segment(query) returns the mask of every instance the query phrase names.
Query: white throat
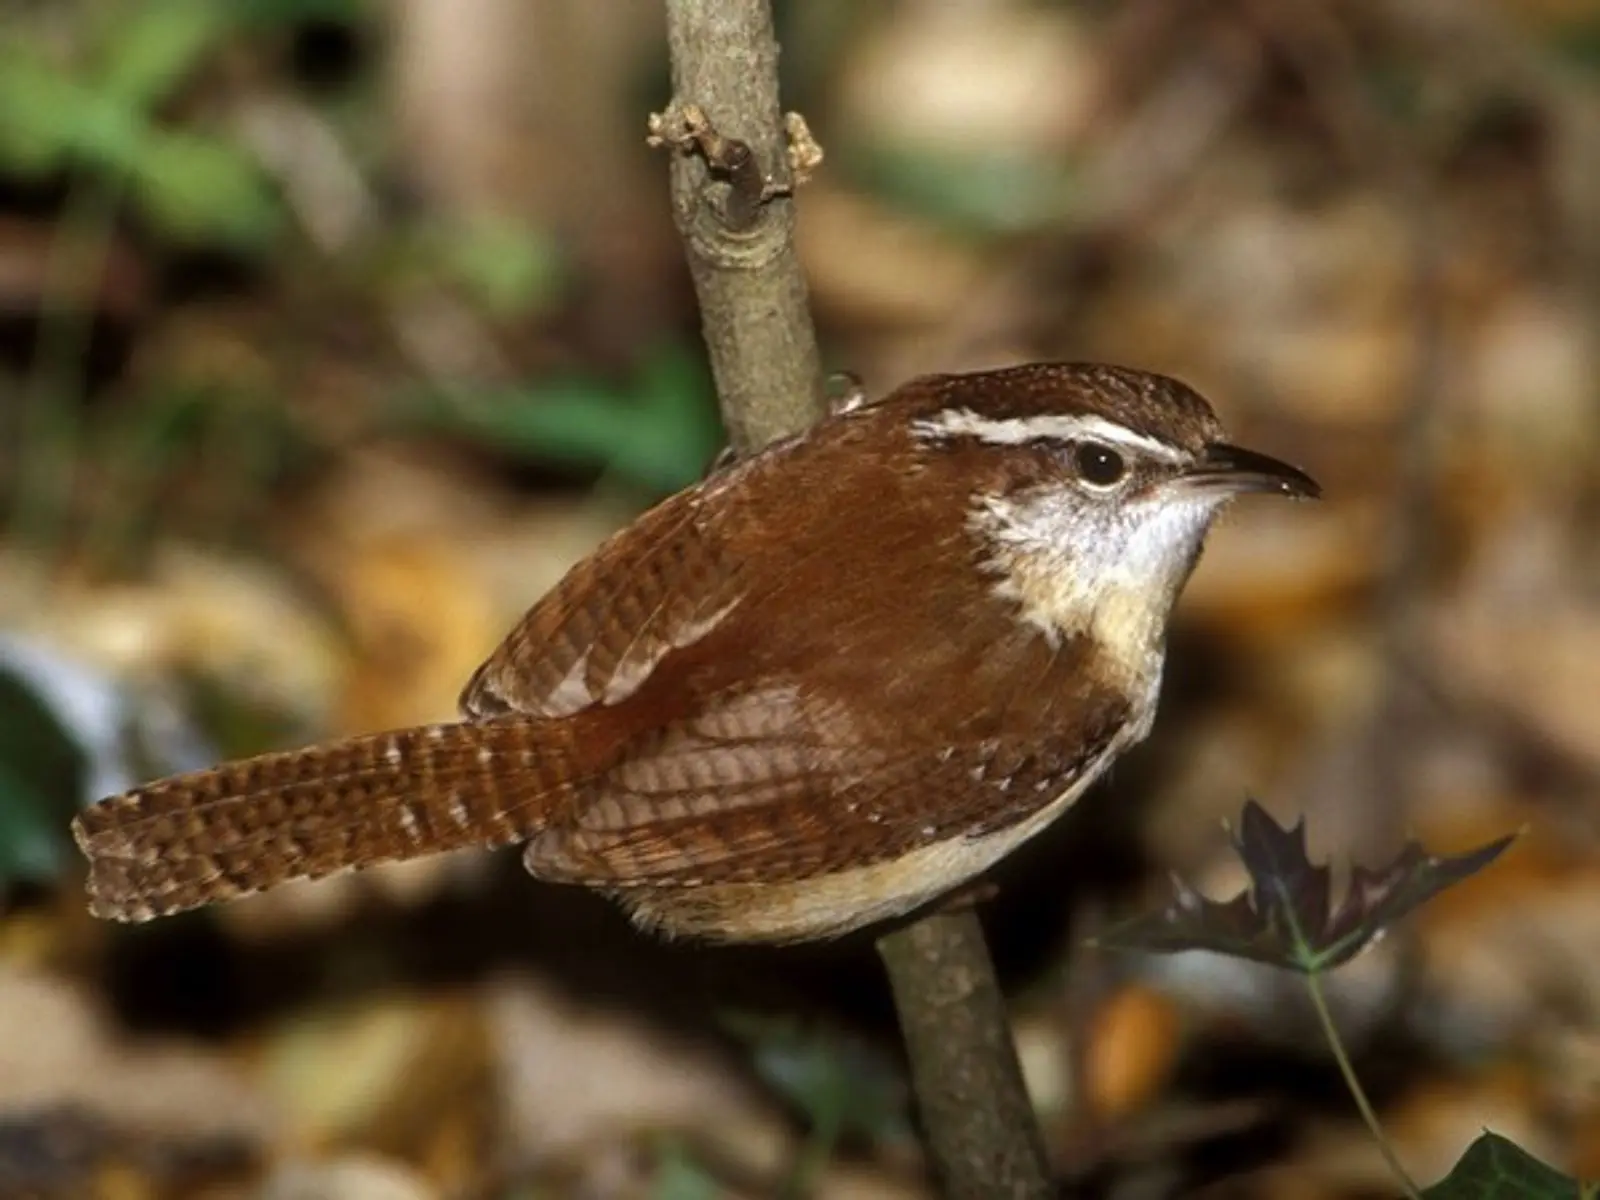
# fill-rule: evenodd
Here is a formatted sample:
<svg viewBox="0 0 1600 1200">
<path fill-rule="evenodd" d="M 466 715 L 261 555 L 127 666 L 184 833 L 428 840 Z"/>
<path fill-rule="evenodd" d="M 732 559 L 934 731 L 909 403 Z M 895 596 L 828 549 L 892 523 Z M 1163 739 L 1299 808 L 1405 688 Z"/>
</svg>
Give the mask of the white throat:
<svg viewBox="0 0 1600 1200">
<path fill-rule="evenodd" d="M 1134 685 L 1159 676 L 1167 621 L 1221 502 L 1216 497 L 1163 497 L 1114 513 L 1089 508 L 1081 496 L 1042 491 L 1020 498 L 987 497 L 974 508 L 969 524 L 988 551 L 984 565 L 993 575 L 996 594 L 1016 604 L 1019 616 L 1053 642 L 1075 634 L 1089 633 L 1109 651 L 1109 660 L 1126 669 Z M 1111 518 L 1095 521 L 1090 512 Z"/>
</svg>

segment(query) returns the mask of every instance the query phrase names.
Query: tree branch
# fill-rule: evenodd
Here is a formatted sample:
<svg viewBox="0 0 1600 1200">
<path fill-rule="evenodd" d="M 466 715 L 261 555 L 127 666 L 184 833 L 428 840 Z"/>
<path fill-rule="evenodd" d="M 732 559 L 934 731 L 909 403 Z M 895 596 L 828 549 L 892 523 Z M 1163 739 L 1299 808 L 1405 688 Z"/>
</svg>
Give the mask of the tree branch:
<svg viewBox="0 0 1600 1200">
<path fill-rule="evenodd" d="M 936 911 L 880 938 L 877 947 L 889 974 L 929 1149 L 948 1196 L 956 1200 L 1041 1200 L 1052 1195 L 1047 1157 L 1023 1079 L 1006 1010 L 975 909 L 971 905 Z"/>
<path fill-rule="evenodd" d="M 790 165 L 778 98 L 777 51 L 768 0 L 667 0 L 666 11 L 674 100 L 651 125 L 656 139 L 672 147 L 671 192 L 675 219 L 684 244 L 701 312 L 703 332 L 726 427 L 734 447 L 742 453 L 806 426 L 823 411 L 820 360 L 801 269 L 794 251 L 794 211 Z"/>
<path fill-rule="evenodd" d="M 651 118 L 651 140 L 672 152 L 671 189 L 675 218 L 686 249 L 725 425 L 735 450 L 742 453 L 805 427 L 824 411 L 820 361 L 794 241 L 793 173 L 821 157 L 797 117 L 780 124 L 776 50 L 768 0 L 666 0 L 674 96 L 666 111 Z M 882 937 L 878 945 L 891 981 L 931 1155 L 950 1197 L 1040 1200 L 1051 1195 L 1046 1157 L 1023 1082 L 1006 1012 L 977 915 L 965 907 L 933 913 Z"/>
</svg>

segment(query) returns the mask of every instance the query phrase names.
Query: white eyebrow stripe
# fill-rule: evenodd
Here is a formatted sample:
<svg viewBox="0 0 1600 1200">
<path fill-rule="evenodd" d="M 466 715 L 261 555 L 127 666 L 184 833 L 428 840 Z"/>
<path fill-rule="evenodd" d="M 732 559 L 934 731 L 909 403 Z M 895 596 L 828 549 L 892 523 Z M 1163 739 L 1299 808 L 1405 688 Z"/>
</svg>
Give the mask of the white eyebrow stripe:
<svg viewBox="0 0 1600 1200">
<path fill-rule="evenodd" d="M 1144 435 L 1096 415 L 1049 415 L 1021 418 L 991 419 L 982 417 L 968 409 L 948 409 L 934 417 L 913 423 L 913 434 L 928 440 L 939 440 L 962 436 L 974 437 L 986 443 L 998 445 L 1018 445 L 1041 439 L 1054 439 L 1068 442 L 1089 439 L 1107 442 L 1142 452 L 1152 457 L 1172 462 L 1187 462 L 1191 455 L 1164 441 Z"/>
</svg>

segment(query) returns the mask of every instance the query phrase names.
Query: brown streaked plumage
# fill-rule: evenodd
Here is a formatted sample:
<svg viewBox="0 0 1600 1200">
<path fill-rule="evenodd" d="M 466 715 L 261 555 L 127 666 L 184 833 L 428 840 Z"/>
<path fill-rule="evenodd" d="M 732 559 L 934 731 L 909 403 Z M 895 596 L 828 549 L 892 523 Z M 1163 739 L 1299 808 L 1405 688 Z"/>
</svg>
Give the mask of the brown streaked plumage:
<svg viewBox="0 0 1600 1200">
<path fill-rule="evenodd" d="M 355 738 L 161 781 L 86 809 L 74 828 L 90 861 L 92 909 L 102 916 L 135 921 L 334 871 L 466 846 L 523 843 L 532 874 L 612 892 L 640 923 L 670 934 L 771 942 L 830 936 L 908 911 L 975 876 L 1066 809 L 1110 761 L 1148 731 L 1159 683 L 1165 622 L 1217 507 L 1241 489 L 1314 494 L 1315 485 L 1290 467 L 1223 446 L 1218 423 L 1202 398 L 1172 379 L 1112 367 L 1044 363 L 1005 371 L 919 379 L 875 403 L 855 406 L 661 503 L 603 545 L 535 606 L 471 680 L 462 698 L 463 722 Z"/>
</svg>

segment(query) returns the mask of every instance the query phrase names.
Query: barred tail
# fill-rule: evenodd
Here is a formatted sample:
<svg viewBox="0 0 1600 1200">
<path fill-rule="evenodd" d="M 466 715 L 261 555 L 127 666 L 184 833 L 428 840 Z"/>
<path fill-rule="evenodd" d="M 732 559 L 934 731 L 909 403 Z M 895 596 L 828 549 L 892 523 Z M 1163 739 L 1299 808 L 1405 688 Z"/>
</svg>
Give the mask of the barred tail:
<svg viewBox="0 0 1600 1200">
<path fill-rule="evenodd" d="M 473 723 L 432 725 L 337 741 L 296 751 L 272 754 L 166 779 L 102 801 L 78 814 L 73 833 L 92 866 L 88 885 L 91 911 L 99 917 L 136 922 L 255 892 L 283 882 L 471 846 L 497 846 L 525 840 L 543 828 L 573 773 L 569 731 L 559 722 L 540 722 L 521 717 Z"/>
</svg>

